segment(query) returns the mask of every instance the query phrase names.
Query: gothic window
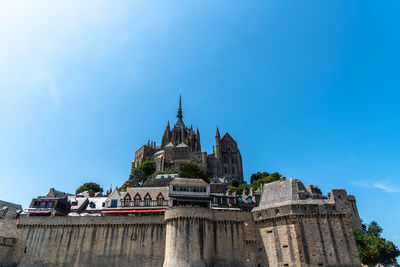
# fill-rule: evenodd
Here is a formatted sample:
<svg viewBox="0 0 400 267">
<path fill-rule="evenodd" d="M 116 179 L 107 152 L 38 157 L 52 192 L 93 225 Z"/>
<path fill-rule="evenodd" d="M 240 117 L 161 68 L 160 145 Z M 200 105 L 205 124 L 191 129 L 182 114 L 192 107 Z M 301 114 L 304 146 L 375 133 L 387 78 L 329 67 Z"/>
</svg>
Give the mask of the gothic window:
<svg viewBox="0 0 400 267">
<path fill-rule="evenodd" d="M 124 198 L 124 206 L 126 206 L 126 207 L 130 205 L 131 199 L 130 195 L 128 194 L 130 193 L 127 193 Z"/>
<path fill-rule="evenodd" d="M 139 193 L 138 192 L 134 198 L 134 205 L 136 206 L 140 206 L 141 198 Z"/>
<path fill-rule="evenodd" d="M 145 197 L 145 206 L 150 206 L 151 201 L 151 197 L 148 192 Z"/>
<path fill-rule="evenodd" d="M 157 204 L 158 206 L 162 206 L 164 201 L 164 198 L 161 192 L 160 192 L 158 196 L 157 197 Z"/>
</svg>

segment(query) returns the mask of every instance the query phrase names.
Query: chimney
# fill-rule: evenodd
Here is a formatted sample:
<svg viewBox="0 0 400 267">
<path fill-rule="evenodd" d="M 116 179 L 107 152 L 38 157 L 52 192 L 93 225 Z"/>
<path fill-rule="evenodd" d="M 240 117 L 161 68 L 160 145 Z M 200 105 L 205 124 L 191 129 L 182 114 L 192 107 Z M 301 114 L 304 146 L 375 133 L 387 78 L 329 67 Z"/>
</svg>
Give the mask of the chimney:
<svg viewBox="0 0 400 267">
<path fill-rule="evenodd" d="M 89 197 L 94 197 L 95 195 L 95 191 L 93 189 L 89 189 L 88 192 Z"/>
</svg>

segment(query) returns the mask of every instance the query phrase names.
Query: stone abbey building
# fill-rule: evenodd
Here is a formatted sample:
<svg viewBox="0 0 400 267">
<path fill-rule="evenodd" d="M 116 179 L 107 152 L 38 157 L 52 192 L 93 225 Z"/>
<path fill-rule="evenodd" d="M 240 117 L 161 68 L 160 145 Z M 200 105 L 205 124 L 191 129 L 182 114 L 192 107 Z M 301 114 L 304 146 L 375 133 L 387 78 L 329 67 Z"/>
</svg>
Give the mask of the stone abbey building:
<svg viewBox="0 0 400 267">
<path fill-rule="evenodd" d="M 225 177 L 229 182 L 235 177 L 241 184 L 243 181 L 243 172 L 241 155 L 238 147 L 238 143 L 227 133 L 221 138 L 218 127 L 217 126 L 215 137 L 215 144 L 212 155 L 206 152 L 201 150 L 200 133 L 198 129 L 194 131 L 192 126 L 187 127 L 183 121 L 183 114 L 180 95 L 177 116 L 177 120 L 172 129 L 168 122 L 161 141 L 161 145 L 157 145 L 157 142 L 150 141 L 146 144 L 136 151 L 134 160 L 132 164 L 132 168 L 138 167 L 144 160 L 152 160 L 155 162 L 157 171 L 165 171 L 172 168 L 179 169 L 184 163 L 191 162 L 195 163 L 199 166 L 208 171 L 215 177 Z"/>
</svg>

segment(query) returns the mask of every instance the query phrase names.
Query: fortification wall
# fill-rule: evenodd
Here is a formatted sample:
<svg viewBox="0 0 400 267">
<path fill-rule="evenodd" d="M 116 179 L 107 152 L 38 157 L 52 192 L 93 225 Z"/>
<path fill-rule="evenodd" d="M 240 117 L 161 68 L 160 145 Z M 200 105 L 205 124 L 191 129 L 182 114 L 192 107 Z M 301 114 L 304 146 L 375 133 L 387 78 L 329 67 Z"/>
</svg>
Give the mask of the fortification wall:
<svg viewBox="0 0 400 267">
<path fill-rule="evenodd" d="M 264 220 L 258 222 L 258 227 L 261 238 L 267 254 L 269 266 L 313 266 L 360 266 L 360 261 L 350 225 L 350 215 L 298 215 L 296 216 L 285 216 Z"/>
<path fill-rule="evenodd" d="M 273 209 L 258 210 L 254 213 L 230 211 L 219 211 L 202 208 L 169 208 L 164 215 L 150 216 L 62 217 L 21 217 L 17 219 L 0 219 L 0 266 L 65 266 L 120 266 L 124 265 L 157 267 L 198 266 L 257 266 L 264 267 L 287 266 L 361 266 L 351 227 L 351 214 L 303 213 L 294 213 L 292 209 L 274 207 Z M 12 246 L 4 241 L 11 242 L 9 238 L 14 238 Z M 298 211 L 303 210 L 308 212 L 311 208 L 304 209 L 300 207 Z"/>
<path fill-rule="evenodd" d="M 26 249 L 22 256 L 19 266 L 120 266 L 124 265 L 135 266 L 162 266 L 164 261 L 165 241 L 165 229 L 163 216 L 144 216 L 140 217 L 21 217 L 18 224 L 22 236 L 26 241 Z"/>
<path fill-rule="evenodd" d="M 165 214 L 166 228 L 166 247 L 164 267 L 181 266 L 253 266 L 256 259 L 256 253 L 255 249 L 256 237 L 251 214 L 242 212 L 215 211 L 202 208 L 194 208 L 188 209 L 182 208 L 168 209 Z"/>
<path fill-rule="evenodd" d="M 0 221 L 0 266 L 6 266 L 4 267 L 12 266 L 16 266 L 19 262 L 25 246 L 25 242 L 22 237 L 20 232 L 17 228 L 17 219 L 10 217 L 8 218 L 1 218 Z"/>
</svg>

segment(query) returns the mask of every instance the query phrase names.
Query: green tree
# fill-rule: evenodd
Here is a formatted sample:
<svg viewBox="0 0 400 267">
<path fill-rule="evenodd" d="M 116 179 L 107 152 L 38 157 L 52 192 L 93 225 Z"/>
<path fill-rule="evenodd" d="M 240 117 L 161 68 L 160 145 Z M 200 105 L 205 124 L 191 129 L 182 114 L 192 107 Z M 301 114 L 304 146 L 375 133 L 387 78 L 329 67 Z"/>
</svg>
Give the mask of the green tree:
<svg viewBox="0 0 400 267">
<path fill-rule="evenodd" d="M 238 184 L 238 186 L 234 186 L 232 185 L 228 186 L 228 188 L 231 192 L 232 193 L 237 192 L 235 193 L 242 194 L 248 194 L 250 190 L 249 189 L 249 185 L 245 182 L 243 183 L 239 186 Z"/>
<path fill-rule="evenodd" d="M 99 184 L 92 182 L 87 182 L 82 185 L 77 189 L 77 193 L 79 193 L 90 190 L 91 189 L 96 192 L 103 192 L 103 188 L 101 188 Z"/>
<path fill-rule="evenodd" d="M 154 161 L 147 160 L 143 162 L 136 168 L 133 168 L 130 175 L 129 180 L 133 180 L 134 179 L 138 181 L 142 182 L 145 180 L 154 173 L 155 169 L 155 165 Z"/>
<path fill-rule="evenodd" d="M 128 186 L 130 182 L 130 180 L 126 180 L 122 185 L 120 188 L 119 186 L 119 190 L 125 190 Z"/>
<path fill-rule="evenodd" d="M 191 162 L 186 162 L 188 163 L 183 164 L 180 169 L 178 173 L 178 176 L 184 178 L 195 178 L 202 179 L 207 182 L 211 181 L 210 180 L 210 176 L 212 176 L 202 168 L 195 164 Z"/>
<path fill-rule="evenodd" d="M 130 179 L 134 179 L 140 182 L 144 182 L 146 178 L 146 174 L 144 170 L 139 166 L 140 167 L 136 168 L 132 171 L 132 175 L 131 175 Z"/>
<path fill-rule="evenodd" d="M 266 177 L 270 175 L 268 172 L 259 172 L 252 174 L 250 178 L 250 183 L 252 184 L 256 181 L 262 178 Z"/>
<path fill-rule="evenodd" d="M 376 221 L 372 221 L 369 225 L 367 229 L 366 228 L 367 234 L 373 235 L 377 237 L 380 237 L 383 229 L 380 227 Z"/>
<path fill-rule="evenodd" d="M 154 173 L 155 169 L 155 165 L 154 161 L 147 160 L 147 161 L 142 162 L 139 166 L 143 171 L 146 177 L 147 176 L 152 175 Z"/>
<path fill-rule="evenodd" d="M 253 189 L 256 190 L 260 187 L 261 184 L 271 183 L 272 182 L 277 181 L 280 179 L 281 175 L 277 172 L 271 173 L 273 174 L 269 174 L 266 172 L 262 173 L 255 174 L 255 178 L 257 178 L 252 184 Z M 269 175 L 265 176 L 263 176 L 267 174 Z"/>
<path fill-rule="evenodd" d="M 396 264 L 396 259 L 400 254 L 399 249 L 395 246 L 393 242 L 386 240 L 381 237 L 382 228 L 374 220 L 366 227 L 366 234 L 362 233 L 356 229 L 354 229 L 354 235 L 358 250 L 361 261 L 364 264 L 372 264 L 374 265 L 378 263 L 389 264 Z"/>
<path fill-rule="evenodd" d="M 239 185 L 239 183 L 237 179 L 235 177 L 233 180 L 232 178 L 231 185 L 234 187 L 238 187 Z"/>
</svg>

